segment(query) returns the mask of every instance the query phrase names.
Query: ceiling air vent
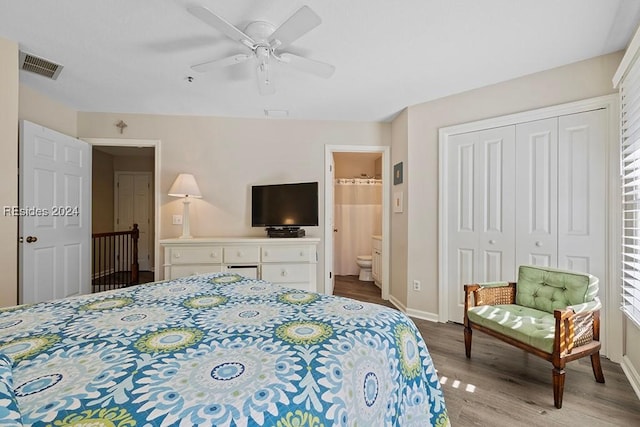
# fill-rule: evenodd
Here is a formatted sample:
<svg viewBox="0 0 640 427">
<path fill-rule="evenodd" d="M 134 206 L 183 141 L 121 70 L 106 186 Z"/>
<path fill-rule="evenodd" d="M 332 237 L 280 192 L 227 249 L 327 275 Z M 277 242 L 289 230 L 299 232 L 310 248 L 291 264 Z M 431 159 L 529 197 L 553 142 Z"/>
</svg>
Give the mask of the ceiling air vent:
<svg viewBox="0 0 640 427">
<path fill-rule="evenodd" d="M 20 69 L 41 75 L 48 78 L 55 80 L 62 70 L 63 66 L 25 52 L 20 51 Z"/>
</svg>

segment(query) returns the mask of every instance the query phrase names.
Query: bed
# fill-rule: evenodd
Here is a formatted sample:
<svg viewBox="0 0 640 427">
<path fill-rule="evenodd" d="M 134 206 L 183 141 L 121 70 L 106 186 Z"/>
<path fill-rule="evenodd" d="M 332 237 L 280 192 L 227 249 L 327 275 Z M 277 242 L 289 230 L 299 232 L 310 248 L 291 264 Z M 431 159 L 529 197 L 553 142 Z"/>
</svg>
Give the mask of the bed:
<svg viewBox="0 0 640 427">
<path fill-rule="evenodd" d="M 412 321 L 401 312 L 374 304 L 291 289 L 229 273 L 220 273 L 190 277 L 26 306 L 9 307 L 0 311 L 0 420 L 2 425 L 20 425 L 87 426 L 267 426 L 449 426 L 449 421 L 437 373 L 422 337 Z"/>
</svg>

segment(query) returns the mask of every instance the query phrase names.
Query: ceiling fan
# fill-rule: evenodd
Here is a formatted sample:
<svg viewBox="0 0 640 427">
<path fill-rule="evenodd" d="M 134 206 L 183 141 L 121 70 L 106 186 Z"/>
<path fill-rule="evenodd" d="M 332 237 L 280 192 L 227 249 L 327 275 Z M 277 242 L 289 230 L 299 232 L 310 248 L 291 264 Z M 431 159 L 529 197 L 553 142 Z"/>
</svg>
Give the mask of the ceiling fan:
<svg viewBox="0 0 640 427">
<path fill-rule="evenodd" d="M 207 8 L 200 6 L 187 8 L 190 13 L 212 27 L 218 30 L 231 39 L 240 43 L 250 51 L 198 64 L 191 67 L 194 71 L 205 72 L 218 68 L 240 63 L 250 60 L 255 60 L 259 91 L 261 95 L 275 94 L 275 87 L 272 78 L 272 64 L 274 60 L 280 63 L 287 64 L 301 71 L 325 78 L 330 78 L 336 68 L 332 65 L 287 52 L 283 51 L 286 47 L 321 23 L 321 18 L 306 5 L 299 9 L 277 28 L 268 22 L 256 21 L 249 23 L 245 29 L 241 30 Z"/>
</svg>

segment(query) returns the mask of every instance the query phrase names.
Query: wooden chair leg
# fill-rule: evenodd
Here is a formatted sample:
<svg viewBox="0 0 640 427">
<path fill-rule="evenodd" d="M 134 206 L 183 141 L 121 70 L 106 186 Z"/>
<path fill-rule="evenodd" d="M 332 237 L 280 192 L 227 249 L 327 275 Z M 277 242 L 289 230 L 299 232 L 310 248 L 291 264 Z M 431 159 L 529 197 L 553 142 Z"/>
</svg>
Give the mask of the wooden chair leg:
<svg viewBox="0 0 640 427">
<path fill-rule="evenodd" d="M 566 370 L 554 367 L 553 370 L 553 383 L 554 403 L 555 407 L 559 409 L 562 407 L 563 394 L 565 378 L 565 371 Z"/>
<path fill-rule="evenodd" d="M 464 334 L 465 348 L 466 357 L 469 358 L 471 357 L 471 353 L 472 333 L 472 329 L 469 327 L 465 326 L 464 330 Z"/>
<path fill-rule="evenodd" d="M 605 381 L 601 366 L 600 357 L 599 352 L 598 352 L 591 355 L 591 362 L 594 375 L 595 378 L 598 383 L 604 383 Z"/>
</svg>

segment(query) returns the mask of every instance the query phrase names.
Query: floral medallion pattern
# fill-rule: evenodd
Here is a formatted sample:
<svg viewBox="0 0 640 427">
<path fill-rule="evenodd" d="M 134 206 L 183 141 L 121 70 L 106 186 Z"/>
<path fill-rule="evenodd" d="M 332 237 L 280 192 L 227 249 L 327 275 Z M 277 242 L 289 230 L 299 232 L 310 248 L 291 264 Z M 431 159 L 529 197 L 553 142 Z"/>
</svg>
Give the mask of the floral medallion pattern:
<svg viewBox="0 0 640 427">
<path fill-rule="evenodd" d="M 289 427 L 344 425 L 387 426 L 449 425 L 441 387 L 426 346 L 413 322 L 397 310 L 347 299 L 284 288 L 259 280 L 246 279 L 235 274 L 214 273 L 0 311 L 0 381 L 0 416 L 30 425 L 73 426 L 87 425 L 124 427 L 143 426 L 192 426 L 196 425 L 239 426 L 269 425 Z"/>
</svg>

